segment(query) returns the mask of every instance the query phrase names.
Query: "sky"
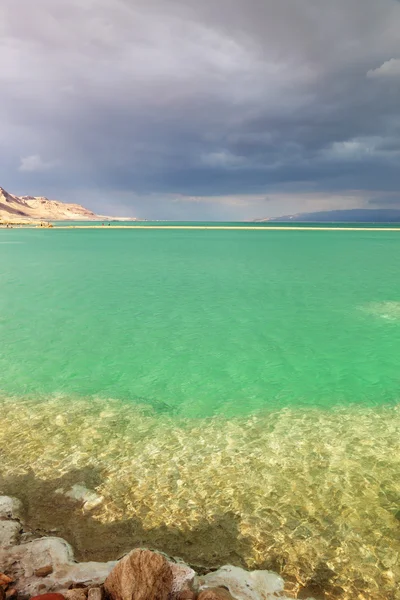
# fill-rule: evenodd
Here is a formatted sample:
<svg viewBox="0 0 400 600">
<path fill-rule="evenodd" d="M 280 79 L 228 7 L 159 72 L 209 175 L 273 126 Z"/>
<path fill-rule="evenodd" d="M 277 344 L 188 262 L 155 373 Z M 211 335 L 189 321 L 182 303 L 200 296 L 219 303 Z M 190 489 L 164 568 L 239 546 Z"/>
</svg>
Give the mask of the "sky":
<svg viewBox="0 0 400 600">
<path fill-rule="evenodd" d="M 100 213 L 151 219 L 192 220 L 244 220 L 309 211 L 361 207 L 400 207 L 400 2 L 396 0 L 33 0 L 0 0 L 0 186 L 17 195 L 42 195 L 65 201 L 78 202 Z"/>
</svg>

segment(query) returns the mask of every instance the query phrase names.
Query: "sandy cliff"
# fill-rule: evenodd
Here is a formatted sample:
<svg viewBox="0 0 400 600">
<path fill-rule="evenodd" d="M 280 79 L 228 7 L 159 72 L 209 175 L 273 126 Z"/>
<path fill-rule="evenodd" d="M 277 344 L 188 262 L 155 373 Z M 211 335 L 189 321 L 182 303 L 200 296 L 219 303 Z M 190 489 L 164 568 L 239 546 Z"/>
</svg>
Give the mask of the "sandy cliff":
<svg viewBox="0 0 400 600">
<path fill-rule="evenodd" d="M 9 193 L 0 186 L 0 221 L 11 223 L 33 222 L 47 220 L 45 221 L 68 220 L 109 220 L 112 218 L 98 215 L 78 204 L 71 204 L 65 203 L 55 200 L 50 200 L 46 197 L 18 196 Z"/>
</svg>

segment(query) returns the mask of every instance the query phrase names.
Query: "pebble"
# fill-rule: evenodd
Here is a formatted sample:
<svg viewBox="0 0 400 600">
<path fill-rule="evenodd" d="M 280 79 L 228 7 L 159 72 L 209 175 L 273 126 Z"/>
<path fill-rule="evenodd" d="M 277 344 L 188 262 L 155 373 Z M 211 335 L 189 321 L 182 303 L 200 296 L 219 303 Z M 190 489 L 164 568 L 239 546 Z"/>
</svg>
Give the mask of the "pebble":
<svg viewBox="0 0 400 600">
<path fill-rule="evenodd" d="M 104 592 L 103 588 L 99 587 L 92 587 L 94 588 L 89 588 L 88 593 L 88 600 L 103 600 Z"/>
<path fill-rule="evenodd" d="M 34 571 L 34 575 L 37 577 L 45 577 L 53 573 L 53 569 L 52 565 L 48 565 L 43 567 L 42 567 Z"/>
</svg>

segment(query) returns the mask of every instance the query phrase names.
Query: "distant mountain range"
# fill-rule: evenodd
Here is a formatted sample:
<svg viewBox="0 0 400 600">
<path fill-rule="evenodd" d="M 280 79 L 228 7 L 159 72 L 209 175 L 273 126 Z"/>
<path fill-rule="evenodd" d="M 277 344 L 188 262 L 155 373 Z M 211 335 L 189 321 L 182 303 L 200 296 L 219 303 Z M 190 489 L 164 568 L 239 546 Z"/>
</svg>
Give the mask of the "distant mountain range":
<svg viewBox="0 0 400 600">
<path fill-rule="evenodd" d="M 75 220 L 81 221 L 85 220 L 89 221 L 104 220 L 135 220 L 127 218 L 120 218 L 98 215 L 82 206 L 78 204 L 70 204 L 55 200 L 50 200 L 46 197 L 18 196 L 8 193 L 4 188 L 0 187 L 0 223 L 28 223 L 40 221 Z"/>
<path fill-rule="evenodd" d="M 354 209 L 337 210 L 313 212 L 309 213 L 300 213 L 278 217 L 255 219 L 255 222 L 264 222 L 275 221 L 285 222 L 289 221 L 300 222 L 348 222 L 383 223 L 400 222 L 400 209 L 365 209 L 358 208 Z"/>
</svg>

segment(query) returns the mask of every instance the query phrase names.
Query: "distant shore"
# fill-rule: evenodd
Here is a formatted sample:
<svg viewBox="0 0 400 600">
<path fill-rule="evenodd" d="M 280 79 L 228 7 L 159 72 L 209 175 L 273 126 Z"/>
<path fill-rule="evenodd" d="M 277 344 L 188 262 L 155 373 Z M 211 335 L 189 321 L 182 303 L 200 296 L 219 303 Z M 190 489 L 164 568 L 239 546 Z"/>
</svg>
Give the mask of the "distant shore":
<svg viewBox="0 0 400 600">
<path fill-rule="evenodd" d="M 113 229 L 123 229 L 188 230 L 252 230 L 269 231 L 274 230 L 297 231 L 400 231 L 400 223 L 396 226 L 389 226 L 385 227 L 377 226 L 369 226 L 364 223 L 362 227 L 346 226 L 328 226 L 323 224 L 316 226 L 304 225 L 259 225 L 255 224 L 251 225 L 199 225 L 195 224 L 191 225 L 136 225 L 112 224 L 106 221 L 102 224 L 89 224 L 85 225 L 81 224 L 74 224 L 73 220 L 70 224 L 56 225 L 57 222 L 33 221 L 21 221 L 0 222 L 0 229 L 20 228 L 29 229 L 43 228 L 44 229 L 98 229 L 103 230 L 108 228 Z"/>
<path fill-rule="evenodd" d="M 184 229 L 207 230 L 289 230 L 328 231 L 400 231 L 400 223 L 398 227 L 329 227 L 319 226 L 315 227 L 307 226 L 244 226 L 194 225 L 113 225 L 111 229 Z M 56 229 L 103 229 L 107 226 L 99 225 L 64 225 L 60 226 L 56 226 Z"/>
</svg>

